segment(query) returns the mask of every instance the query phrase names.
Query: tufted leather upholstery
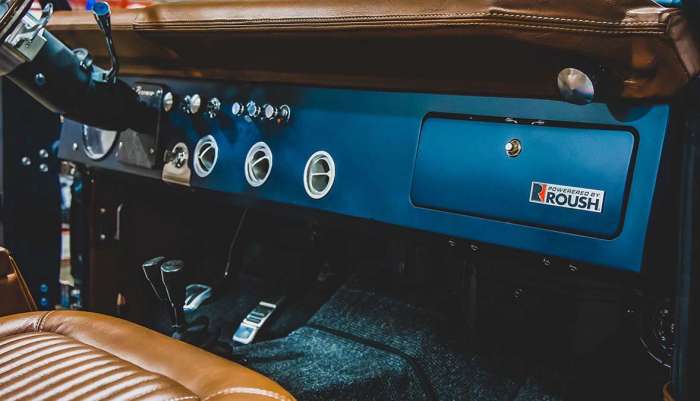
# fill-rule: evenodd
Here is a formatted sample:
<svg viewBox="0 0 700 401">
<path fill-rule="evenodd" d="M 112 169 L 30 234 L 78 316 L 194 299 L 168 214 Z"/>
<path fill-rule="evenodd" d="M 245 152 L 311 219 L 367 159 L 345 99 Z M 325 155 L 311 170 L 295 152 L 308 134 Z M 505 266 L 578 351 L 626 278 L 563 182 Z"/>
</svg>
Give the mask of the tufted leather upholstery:
<svg viewBox="0 0 700 401">
<path fill-rule="evenodd" d="M 291 395 L 274 382 L 239 365 L 142 327 L 119 319 L 93 313 L 69 311 L 33 312 L 0 318 L 0 401 L 186 401 L 230 401 L 239 400 L 262 401 L 295 401 Z"/>
</svg>

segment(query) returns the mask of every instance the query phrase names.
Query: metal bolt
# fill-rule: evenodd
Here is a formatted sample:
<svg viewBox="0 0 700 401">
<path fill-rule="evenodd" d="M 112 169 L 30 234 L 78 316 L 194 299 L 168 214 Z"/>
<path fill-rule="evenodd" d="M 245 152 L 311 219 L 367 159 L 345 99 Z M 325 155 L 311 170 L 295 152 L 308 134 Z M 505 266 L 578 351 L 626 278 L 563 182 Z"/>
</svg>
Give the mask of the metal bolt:
<svg viewBox="0 0 700 401">
<path fill-rule="evenodd" d="M 476 252 L 480 249 L 479 248 L 476 244 L 470 244 L 469 247 L 472 250 L 470 251 Z"/>
<path fill-rule="evenodd" d="M 72 145 L 72 149 L 73 151 L 77 151 L 79 147 L 79 146 L 75 141 Z"/>
<path fill-rule="evenodd" d="M 38 153 L 40 158 L 41 158 L 45 159 L 49 157 L 49 154 L 47 150 L 45 149 L 40 149 Z"/>
<path fill-rule="evenodd" d="M 517 299 L 521 297 L 523 295 L 524 291 L 522 288 L 518 288 L 514 290 L 513 294 L 513 298 Z"/>
<path fill-rule="evenodd" d="M 107 237 L 104 233 L 102 234 L 100 234 L 99 237 L 100 241 L 104 241 L 108 238 Z"/>
<path fill-rule="evenodd" d="M 30 166 L 32 163 L 30 158 L 26 156 L 25 156 L 21 158 L 21 164 L 24 166 Z"/>
<path fill-rule="evenodd" d="M 41 73 L 37 73 L 34 78 L 35 84 L 40 87 L 45 85 L 46 83 L 46 79 L 45 75 Z"/>
<path fill-rule="evenodd" d="M 542 264 L 546 267 L 552 266 L 551 265 L 551 260 L 547 257 L 543 257 L 542 262 Z"/>
<path fill-rule="evenodd" d="M 577 272 L 579 270 L 578 267 L 572 264 L 569 264 L 568 269 L 569 267 L 569 271 L 573 272 Z"/>
<path fill-rule="evenodd" d="M 106 209 L 104 208 L 100 208 L 99 210 L 100 214 L 104 214 L 106 213 Z"/>
<path fill-rule="evenodd" d="M 40 172 L 44 173 L 48 172 L 49 169 L 47 164 L 45 163 L 41 163 L 39 166 L 39 168 Z"/>
<path fill-rule="evenodd" d="M 456 246 L 456 242 L 454 240 L 450 239 L 449 241 L 448 239 L 448 244 L 450 247 L 454 247 Z"/>
</svg>

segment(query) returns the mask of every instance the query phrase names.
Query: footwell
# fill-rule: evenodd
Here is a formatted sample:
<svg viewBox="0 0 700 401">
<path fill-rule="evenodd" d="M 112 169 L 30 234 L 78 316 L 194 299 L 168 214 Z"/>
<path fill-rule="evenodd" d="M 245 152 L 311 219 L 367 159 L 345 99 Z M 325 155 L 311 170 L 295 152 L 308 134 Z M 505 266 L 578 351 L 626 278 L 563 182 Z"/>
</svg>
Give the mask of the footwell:
<svg viewBox="0 0 700 401">
<path fill-rule="evenodd" d="M 450 329 L 450 321 L 439 313 L 422 309 L 369 290 L 345 285 L 304 325 L 285 338 L 234 348 L 235 359 L 249 367 L 275 379 L 301 400 L 400 400 L 551 401 L 563 399 L 562 385 L 567 380 L 557 372 L 545 371 L 521 360 L 500 355 L 486 355 L 458 346 L 460 339 Z"/>
</svg>

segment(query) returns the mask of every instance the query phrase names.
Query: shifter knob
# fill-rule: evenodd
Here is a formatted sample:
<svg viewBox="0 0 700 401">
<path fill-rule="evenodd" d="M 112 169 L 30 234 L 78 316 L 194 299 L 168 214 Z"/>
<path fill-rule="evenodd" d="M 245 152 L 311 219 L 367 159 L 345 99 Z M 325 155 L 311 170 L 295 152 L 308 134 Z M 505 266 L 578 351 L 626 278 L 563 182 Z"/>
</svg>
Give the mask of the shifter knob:
<svg viewBox="0 0 700 401">
<path fill-rule="evenodd" d="M 186 288 L 184 274 L 184 262 L 180 260 L 171 260 L 162 264 L 160 268 L 162 281 L 165 287 L 168 300 L 172 303 L 174 320 L 173 325 L 176 329 L 184 326 L 185 322 L 184 315 L 185 293 Z"/>
<path fill-rule="evenodd" d="M 153 289 L 159 300 L 164 301 L 168 300 L 168 299 L 161 275 L 161 266 L 166 259 L 162 255 L 145 261 L 142 265 L 142 269 L 147 280 Z"/>
</svg>

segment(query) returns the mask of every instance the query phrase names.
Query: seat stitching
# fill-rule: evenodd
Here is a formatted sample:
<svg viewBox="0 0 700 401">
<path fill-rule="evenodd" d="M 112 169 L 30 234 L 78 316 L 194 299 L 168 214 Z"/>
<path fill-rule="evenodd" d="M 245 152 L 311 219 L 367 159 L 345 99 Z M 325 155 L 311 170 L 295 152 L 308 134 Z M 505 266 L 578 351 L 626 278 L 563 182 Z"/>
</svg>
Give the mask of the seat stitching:
<svg viewBox="0 0 700 401">
<path fill-rule="evenodd" d="M 201 399 L 197 396 L 181 396 L 183 397 L 179 397 L 167 400 L 168 401 L 176 401 L 193 400 L 197 400 Z"/>
<path fill-rule="evenodd" d="M 289 398 L 273 391 L 250 387 L 232 387 L 216 392 L 206 397 L 201 401 L 208 401 L 218 396 L 228 394 L 246 394 L 263 396 L 274 399 L 278 401 L 291 401 Z"/>
<path fill-rule="evenodd" d="M 647 29 L 621 30 L 603 30 L 596 28 L 573 28 L 553 26 L 546 26 L 529 24 L 505 22 L 479 21 L 464 21 L 463 23 L 455 24 L 441 22 L 427 23 L 429 24 L 412 22 L 400 23 L 394 25 L 403 28 L 410 27 L 433 26 L 448 27 L 486 26 L 518 28 L 526 28 L 536 30 L 550 30 L 567 32 L 588 33 L 592 33 L 606 35 L 628 35 L 635 34 L 661 36 L 665 34 L 663 31 Z M 218 26 L 219 28 L 236 31 L 254 30 L 256 27 L 243 24 L 227 24 Z M 195 30 L 208 27 L 184 25 L 174 25 L 167 27 L 173 30 L 182 31 L 186 31 Z M 161 25 L 156 24 L 139 26 L 134 30 L 147 31 L 159 29 Z M 268 27 L 283 29 L 297 28 L 303 25 L 286 25 L 278 24 Z M 346 27 L 355 28 L 361 24 L 341 24 L 328 27 L 341 29 Z M 370 25 L 362 24 L 362 27 L 375 27 L 378 25 Z"/>
<path fill-rule="evenodd" d="M 53 310 L 45 313 L 40 319 L 38 323 L 38 330 L 35 330 L 42 332 L 43 330 L 44 324 L 47 318 L 50 314 L 54 312 Z"/>
<path fill-rule="evenodd" d="M 580 18 L 573 18 L 548 16 L 520 13 L 486 11 L 488 12 L 466 12 L 442 13 L 398 14 L 343 16 L 300 17 L 284 18 L 259 18 L 243 19 L 239 18 L 221 19 L 214 19 L 213 22 L 235 22 L 239 21 L 246 22 L 276 22 L 280 21 L 307 22 L 341 21 L 384 20 L 410 20 L 424 18 L 456 18 L 487 17 L 523 19 L 560 22 L 567 22 L 591 24 L 615 26 L 655 26 L 664 25 L 663 23 L 651 21 L 609 21 Z M 166 25 L 170 23 L 188 22 L 193 23 L 200 23 L 200 20 L 191 21 L 187 20 L 178 19 L 173 20 L 150 22 L 143 22 L 137 21 L 136 24 L 159 24 Z"/>
<path fill-rule="evenodd" d="M 33 331 L 38 332 L 41 330 L 39 328 L 41 323 L 45 317 L 49 312 L 45 312 L 34 322 L 33 327 Z"/>
</svg>

